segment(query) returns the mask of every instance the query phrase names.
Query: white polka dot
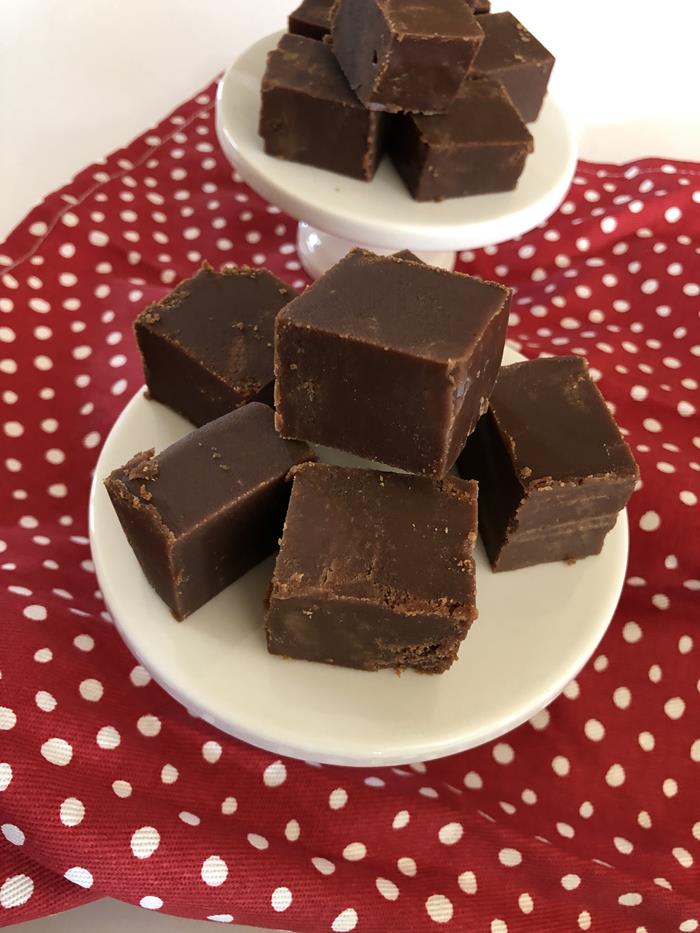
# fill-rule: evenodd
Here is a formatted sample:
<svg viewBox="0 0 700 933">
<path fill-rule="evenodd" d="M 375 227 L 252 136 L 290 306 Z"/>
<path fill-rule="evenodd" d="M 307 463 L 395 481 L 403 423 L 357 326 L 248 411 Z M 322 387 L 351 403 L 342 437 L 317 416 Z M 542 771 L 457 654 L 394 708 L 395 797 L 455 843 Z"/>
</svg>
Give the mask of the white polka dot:
<svg viewBox="0 0 700 933">
<path fill-rule="evenodd" d="M 0 826 L 0 831 L 7 842 L 18 847 L 24 845 L 25 839 L 26 838 L 24 833 L 20 828 L 13 824 L 6 823 Z"/>
<path fill-rule="evenodd" d="M 349 933 L 356 928 L 359 918 L 357 912 L 354 908 L 347 908 L 339 914 L 334 919 L 331 926 L 333 933 Z"/>
<path fill-rule="evenodd" d="M 433 922 L 442 924 L 450 922 L 453 916 L 454 910 L 452 903 L 447 897 L 441 894 L 434 894 L 427 898 L 425 905 L 427 913 Z"/>
<path fill-rule="evenodd" d="M 129 678 L 132 684 L 136 687 L 143 687 L 148 685 L 151 681 L 151 677 L 147 670 L 142 665 L 137 665 L 130 671 Z"/>
<path fill-rule="evenodd" d="M 566 874 L 561 879 L 561 885 L 565 890 L 570 891 L 577 889 L 581 883 L 581 878 L 576 874 Z"/>
<path fill-rule="evenodd" d="M 313 866 L 320 873 L 325 876 L 331 875 L 335 870 L 335 865 L 330 861 L 321 857 L 313 857 L 311 860 Z"/>
<path fill-rule="evenodd" d="M 34 655 L 34 660 L 38 663 L 47 663 L 52 660 L 53 656 L 51 649 L 47 648 L 43 648 L 36 651 Z"/>
<path fill-rule="evenodd" d="M 329 796 L 328 804 L 331 809 L 336 810 L 342 809 L 346 804 L 348 799 L 348 795 L 346 790 L 340 787 L 333 790 Z"/>
<path fill-rule="evenodd" d="M 16 726 L 17 718 L 15 712 L 9 707 L 0 706 L 0 731 L 8 731 Z"/>
<path fill-rule="evenodd" d="M 680 501 L 685 505 L 691 507 L 696 505 L 698 501 L 698 497 L 694 492 L 687 490 L 682 490 L 679 494 Z"/>
<path fill-rule="evenodd" d="M 648 675 L 651 682 L 655 683 L 659 683 L 662 678 L 662 672 L 660 666 L 657 664 L 653 664 L 649 669 Z"/>
<path fill-rule="evenodd" d="M 161 722 L 159 718 L 151 714 L 147 714 L 139 718 L 137 724 L 137 728 L 140 733 L 147 737 L 155 737 L 161 732 Z"/>
<path fill-rule="evenodd" d="M 692 404 L 683 400 L 678 403 L 677 408 L 678 413 L 683 417 L 690 417 L 695 414 L 696 409 Z"/>
<path fill-rule="evenodd" d="M 294 819 L 288 821 L 285 827 L 284 834 L 286 839 L 291 842 L 296 842 L 299 838 L 301 832 L 299 822 Z"/>
<path fill-rule="evenodd" d="M 88 652 L 94 649 L 95 642 L 91 635 L 84 634 L 76 636 L 73 640 L 73 644 L 79 651 Z"/>
<path fill-rule="evenodd" d="M 575 834 L 574 828 L 569 824 L 565 822 L 560 821 L 556 823 L 556 828 L 558 832 L 562 837 L 567 838 L 573 838 Z"/>
<path fill-rule="evenodd" d="M 680 208 L 674 206 L 667 209 L 664 214 L 665 219 L 669 223 L 675 223 L 681 218 L 682 214 Z"/>
<path fill-rule="evenodd" d="M 678 784 L 675 779 L 671 778 L 667 778 L 663 781 L 662 788 L 663 792 L 666 797 L 671 798 L 675 796 L 678 792 Z"/>
<path fill-rule="evenodd" d="M 116 796 L 123 799 L 128 798 L 132 793 L 132 786 L 128 781 L 122 780 L 117 780 L 112 783 L 112 789 Z"/>
<path fill-rule="evenodd" d="M 85 813 L 85 807 L 80 799 L 73 797 L 68 797 L 61 803 L 59 813 L 61 823 L 67 827 L 74 827 L 80 825 L 84 819 Z"/>
<path fill-rule="evenodd" d="M 618 899 L 618 903 L 622 906 L 631 906 L 629 907 L 639 906 L 642 902 L 643 898 L 639 893 L 633 892 L 622 894 Z"/>
<path fill-rule="evenodd" d="M 92 702 L 98 702 L 102 697 L 104 693 L 104 688 L 101 682 L 93 678 L 89 678 L 81 682 L 79 686 L 79 691 L 82 698 L 87 701 Z"/>
<path fill-rule="evenodd" d="M 695 933 L 698 929 L 700 925 L 698 920 L 691 918 L 681 922 L 678 929 L 679 929 L 680 933 Z"/>
<path fill-rule="evenodd" d="M 27 902 L 32 896 L 34 889 L 34 882 L 29 876 L 22 874 L 7 877 L 0 886 L 0 907 L 7 909 L 21 906 Z"/>
<path fill-rule="evenodd" d="M 547 709 L 543 709 L 530 718 L 529 722 L 532 727 L 538 731 L 542 731 L 549 725 L 551 717 L 549 712 Z"/>
<path fill-rule="evenodd" d="M 393 819 L 392 824 L 393 829 L 397 830 L 403 828 L 408 825 L 410 818 L 410 813 L 406 810 L 402 810 L 397 812 Z"/>
<path fill-rule="evenodd" d="M 498 763 L 504 765 L 508 765 L 514 760 L 515 754 L 512 746 L 506 743 L 498 743 L 493 748 L 492 753 L 494 760 Z"/>
<path fill-rule="evenodd" d="M 237 801 L 235 797 L 229 796 L 222 802 L 221 809 L 222 814 L 227 815 L 231 815 L 236 812 L 238 806 Z"/>
<path fill-rule="evenodd" d="M 652 821 L 650 816 L 647 811 L 640 811 L 637 818 L 638 825 L 643 828 L 648 829 L 652 827 Z"/>
<path fill-rule="evenodd" d="M 163 907 L 163 901 L 159 896 L 147 895 L 140 899 L 139 903 L 142 908 L 150 910 L 158 910 Z"/>
<path fill-rule="evenodd" d="M 427 786 L 419 788 L 419 793 L 423 796 L 432 799 L 436 799 L 439 795 L 437 790 L 432 787 Z"/>
<path fill-rule="evenodd" d="M 208 921 L 223 923 L 233 923 L 234 917 L 230 914 L 214 914 L 207 917 Z"/>
<path fill-rule="evenodd" d="M 457 822 L 451 822 L 442 826 L 438 833 L 439 841 L 445 845 L 453 845 L 460 841 L 463 835 L 464 830 L 461 824 Z"/>
<path fill-rule="evenodd" d="M 263 779 L 266 786 L 272 788 L 282 785 L 286 781 L 287 775 L 286 767 L 282 761 L 278 760 L 264 768 Z"/>
<path fill-rule="evenodd" d="M 217 855 L 213 855 L 205 859 L 201 868 L 201 876 L 203 881 L 210 887 L 219 887 L 224 884 L 228 876 L 228 867 L 225 861 Z"/>
<path fill-rule="evenodd" d="M 115 727 L 109 725 L 100 728 L 97 734 L 96 739 L 98 747 L 104 750 L 112 750 L 118 747 L 121 741 L 121 736 Z"/>
<path fill-rule="evenodd" d="M 5 434 L 9 437 L 18 438 L 24 433 L 24 428 L 22 424 L 16 421 L 9 421 L 4 423 L 3 428 Z"/>
<path fill-rule="evenodd" d="M 692 638 L 688 635 L 683 635 L 679 640 L 678 645 L 678 649 L 681 654 L 688 654 L 693 648 L 694 643 Z"/>
<path fill-rule="evenodd" d="M 622 854 L 630 854 L 633 852 L 634 848 L 633 844 L 630 841 L 623 837 L 616 836 L 613 840 L 614 845 L 618 852 Z"/>
<path fill-rule="evenodd" d="M 82 888 L 88 889 L 93 886 L 93 878 L 92 873 L 88 870 L 79 866 L 75 866 L 66 871 L 64 875 L 65 879 L 73 883 Z"/>
<path fill-rule="evenodd" d="M 491 921 L 490 928 L 490 933 L 508 933 L 508 927 L 505 921 L 499 918 L 496 918 Z"/>
<path fill-rule="evenodd" d="M 4 792 L 9 786 L 12 780 L 13 772 L 11 765 L 6 762 L 0 762 L 0 792 Z"/>
<path fill-rule="evenodd" d="M 552 760 L 551 765 L 554 772 L 559 776 L 563 777 L 568 775 L 570 771 L 570 761 L 564 756 L 558 755 Z"/>
<path fill-rule="evenodd" d="M 471 790 L 480 790 L 483 786 L 483 781 L 480 775 L 477 772 L 471 771 L 464 776 L 464 785 Z"/>
<path fill-rule="evenodd" d="M 589 719 L 584 726 L 584 730 L 586 737 L 592 741 L 601 741 L 605 735 L 605 729 L 602 723 L 596 719 Z"/>
<path fill-rule="evenodd" d="M 249 833 L 247 836 L 247 840 L 250 845 L 255 848 L 262 851 L 269 847 L 269 842 L 264 836 L 254 833 Z"/>
<path fill-rule="evenodd" d="M 501 864 L 506 867 L 514 867 L 520 865 L 522 861 L 522 855 L 518 849 L 505 847 L 501 849 L 498 854 L 498 857 Z"/>
<path fill-rule="evenodd" d="M 675 847 L 671 850 L 673 855 L 681 867 L 686 868 L 692 867 L 694 861 L 691 853 L 683 847 Z"/>
<path fill-rule="evenodd" d="M 387 879 L 380 877 L 378 877 L 375 882 L 376 888 L 381 896 L 390 901 L 395 901 L 399 895 L 399 889 L 395 883 Z"/>
<path fill-rule="evenodd" d="M 413 858 L 405 856 L 398 859 L 397 862 L 397 869 L 403 874 L 408 877 L 414 877 L 417 872 L 417 866 L 415 861 Z"/>
<path fill-rule="evenodd" d="M 342 855 L 347 861 L 361 861 L 367 854 L 366 846 L 360 842 L 353 842 L 344 847 Z"/>
<path fill-rule="evenodd" d="M 624 710 L 630 706 L 631 702 L 631 691 L 626 687 L 623 686 L 616 688 L 613 694 L 613 702 L 619 709 Z"/>
<path fill-rule="evenodd" d="M 590 930 L 591 926 L 591 916 L 588 911 L 584 910 L 579 913 L 578 920 L 578 925 L 580 930 L 585 931 Z"/>
<path fill-rule="evenodd" d="M 673 720 L 677 720 L 681 718 L 685 711 L 685 701 L 679 696 L 668 699 L 664 705 L 664 711 L 669 718 Z"/>
<path fill-rule="evenodd" d="M 144 826 L 133 832 L 130 843 L 131 849 L 134 856 L 140 860 L 144 860 L 150 857 L 158 848 L 160 844 L 160 834 L 153 826 Z"/>
<path fill-rule="evenodd" d="M 653 750 L 655 746 L 655 738 L 653 734 L 647 731 L 641 731 L 638 736 L 638 741 L 640 746 L 643 750 L 648 752 Z"/>
<path fill-rule="evenodd" d="M 211 764 L 215 764 L 220 760 L 222 753 L 222 747 L 218 741 L 210 740 L 203 744 L 202 749 L 202 755 L 205 761 Z"/>
<path fill-rule="evenodd" d="M 605 779 L 607 784 L 612 787 L 619 787 L 624 784 L 626 776 L 624 769 L 620 763 L 614 763 L 607 771 Z"/>
<path fill-rule="evenodd" d="M 639 641 L 642 637 L 642 631 L 639 625 L 635 621 L 630 621 L 625 624 L 623 628 L 623 637 L 626 642 L 633 644 Z"/>
<path fill-rule="evenodd" d="M 54 737 L 43 743 L 41 747 L 41 753 L 45 760 L 52 764 L 59 766 L 65 766 L 69 764 L 73 756 L 73 748 L 65 739 Z"/>
<path fill-rule="evenodd" d="M 173 784 L 178 780 L 179 774 L 178 770 L 171 764 L 165 764 L 161 770 L 161 781 L 165 784 Z"/>
<path fill-rule="evenodd" d="M 477 892 L 477 880 L 474 872 L 468 870 L 461 873 L 458 877 L 458 883 L 460 888 L 465 894 L 472 895 Z"/>
<path fill-rule="evenodd" d="M 276 888 L 272 893 L 271 898 L 271 907 L 277 912 L 282 912 L 288 909 L 291 904 L 293 899 L 292 894 L 289 888 L 284 886 Z"/>
</svg>

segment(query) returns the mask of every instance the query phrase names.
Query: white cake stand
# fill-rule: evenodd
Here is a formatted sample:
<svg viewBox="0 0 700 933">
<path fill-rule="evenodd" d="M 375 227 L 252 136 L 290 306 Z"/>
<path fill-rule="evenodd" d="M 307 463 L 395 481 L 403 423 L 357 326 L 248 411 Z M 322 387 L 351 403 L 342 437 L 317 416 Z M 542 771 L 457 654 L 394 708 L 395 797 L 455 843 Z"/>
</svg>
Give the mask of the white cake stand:
<svg viewBox="0 0 700 933">
<path fill-rule="evenodd" d="M 259 40 L 239 57 L 220 81 L 217 97 L 216 122 L 218 138 L 227 157 L 246 182 L 259 194 L 299 220 L 298 249 L 304 268 L 315 279 L 356 245 L 363 245 L 377 252 L 391 253 L 408 247 L 430 263 L 452 269 L 456 261 L 455 250 L 477 248 L 511 239 L 530 230 L 548 218 L 560 205 L 570 185 L 576 165 L 576 148 L 573 127 L 551 94 L 547 96 L 539 119 L 529 126 L 535 141 L 535 153 L 529 157 L 516 191 L 449 200 L 437 203 L 414 202 L 388 158 L 384 160 L 372 182 L 368 183 L 298 163 L 289 162 L 266 155 L 258 131 L 260 88 L 268 51 L 275 47 L 282 33 L 276 33 Z"/>
</svg>

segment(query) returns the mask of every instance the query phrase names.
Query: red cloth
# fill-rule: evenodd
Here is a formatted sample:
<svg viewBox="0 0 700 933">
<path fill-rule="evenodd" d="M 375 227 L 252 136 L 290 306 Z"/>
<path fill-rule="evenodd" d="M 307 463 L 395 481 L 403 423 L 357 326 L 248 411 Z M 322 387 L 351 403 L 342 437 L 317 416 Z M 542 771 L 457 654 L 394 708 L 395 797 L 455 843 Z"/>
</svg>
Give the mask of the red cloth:
<svg viewBox="0 0 700 933">
<path fill-rule="evenodd" d="M 424 931 L 440 926 L 461 931 L 695 931 L 700 920 L 700 763 L 698 598 L 700 555 L 697 502 L 700 441 L 697 417 L 700 195 L 697 166 L 649 160 L 625 167 L 581 164 L 567 200 L 547 224 L 516 241 L 461 256 L 460 268 L 516 287 L 509 337 L 525 354 L 585 352 L 639 459 L 644 485 L 632 500 L 630 572 L 619 609 L 596 656 L 547 711 L 495 743 L 425 766 L 363 771 L 285 761 L 229 738 L 190 716 L 139 668 L 109 623 L 90 563 L 86 519 L 89 479 L 101 442 L 142 376 L 130 329 L 136 311 L 194 269 L 202 259 L 266 265 L 292 283 L 303 282 L 293 244 L 296 225 L 233 177 L 215 142 L 212 86 L 132 144 L 87 170 L 35 209 L 0 249 L 0 377 L 2 381 L 0 739 L 0 926 L 106 895 L 173 914 L 305 931 Z"/>
</svg>

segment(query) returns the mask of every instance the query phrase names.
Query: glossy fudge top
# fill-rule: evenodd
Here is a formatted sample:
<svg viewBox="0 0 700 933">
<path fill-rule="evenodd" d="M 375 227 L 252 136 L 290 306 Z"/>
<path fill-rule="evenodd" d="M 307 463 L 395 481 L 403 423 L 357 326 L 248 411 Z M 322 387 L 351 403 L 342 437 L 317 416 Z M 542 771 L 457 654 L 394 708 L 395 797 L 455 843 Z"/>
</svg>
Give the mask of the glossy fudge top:
<svg viewBox="0 0 700 933">
<path fill-rule="evenodd" d="M 342 337 L 441 362 L 449 362 L 463 357 L 471 348 L 492 318 L 508 299 L 511 292 L 504 286 L 462 274 L 450 272 L 395 256 L 379 256 L 361 249 L 355 249 L 283 310 L 279 319 L 304 327 L 321 330 Z"/>
<path fill-rule="evenodd" d="M 330 47 L 324 42 L 297 35 L 285 34 L 281 39 L 276 49 L 268 54 L 267 68 L 263 81 L 263 90 L 276 86 L 305 93 L 312 97 L 334 101 L 352 108 L 365 109 L 351 89 Z"/>
<path fill-rule="evenodd" d="M 502 367 L 490 402 L 491 411 L 523 486 L 541 485 L 542 481 L 575 482 L 584 478 L 613 476 L 636 478 L 639 470 L 598 389 L 589 376 L 586 362 L 578 356 L 538 359 Z"/>
<path fill-rule="evenodd" d="M 297 294 L 267 270 L 242 267 L 216 272 L 206 262 L 193 277 L 182 282 L 165 298 L 145 309 L 139 316 L 136 322 L 180 345 L 189 355 L 206 365 L 225 380 L 230 382 L 232 374 L 244 372 L 247 379 L 265 385 L 272 380 L 274 323 L 277 312 Z"/>
<path fill-rule="evenodd" d="M 440 37 L 477 38 L 481 36 L 481 30 L 468 4 L 463 0 L 387 0 L 377 0 L 377 5 L 382 11 L 386 21 L 391 30 L 399 39 L 406 35 L 430 38 Z"/>
<path fill-rule="evenodd" d="M 346 598 L 385 603 L 392 610 L 434 613 L 473 619 L 474 584 L 472 550 L 476 537 L 476 484 L 451 477 L 438 481 L 412 475 L 311 464 L 296 469 L 282 547 L 275 571 L 275 595 L 280 596 L 312 592 L 332 598 Z"/>
<path fill-rule="evenodd" d="M 535 62 L 547 63 L 553 60 L 553 56 L 525 27 L 511 12 L 502 12 L 480 16 L 479 21 L 485 37 L 473 65 L 475 71 L 484 70 L 484 71 Z"/>
<path fill-rule="evenodd" d="M 417 114 L 411 115 L 423 139 L 432 147 L 452 147 L 456 145 L 491 145 L 521 143 L 529 143 L 532 149 L 532 136 L 523 122 L 500 81 L 489 77 L 467 78 L 446 114 L 425 116 Z"/>
<path fill-rule="evenodd" d="M 155 507 L 163 523 L 176 537 L 196 529 L 200 522 L 229 507 L 232 501 L 253 493 L 261 486 L 287 473 L 296 464 L 315 458 L 311 450 L 304 442 L 285 441 L 275 432 L 273 409 L 260 403 L 252 402 L 190 433 L 156 456 L 152 451 L 139 454 L 109 477 L 121 480 L 142 505 Z"/>
</svg>

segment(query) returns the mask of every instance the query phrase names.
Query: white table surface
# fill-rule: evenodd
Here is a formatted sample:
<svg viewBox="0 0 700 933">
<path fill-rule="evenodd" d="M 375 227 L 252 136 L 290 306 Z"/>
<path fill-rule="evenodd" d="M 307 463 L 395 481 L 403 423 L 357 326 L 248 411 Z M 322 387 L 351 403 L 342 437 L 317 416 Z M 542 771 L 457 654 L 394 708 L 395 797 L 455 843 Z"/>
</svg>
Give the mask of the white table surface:
<svg viewBox="0 0 700 933">
<path fill-rule="evenodd" d="M 65 0 L 0 0 L 0 240 L 44 194 L 66 183 L 78 170 L 129 141 L 206 83 L 256 37 L 281 28 L 293 0 Z M 700 112 L 692 98 L 698 87 L 697 37 L 700 32 L 699 0 L 675 0 L 672 19 L 655 0 L 610 0 L 605 4 L 556 0 L 512 0 L 493 4 L 495 8 L 512 10 L 558 57 L 554 77 L 581 129 L 580 154 L 588 160 L 619 162 L 650 155 L 700 161 Z M 16 927 L 29 933 L 116 933 L 127 928 L 133 933 L 196 933 L 197 929 L 212 931 L 212 925 L 160 916 L 107 899 L 75 911 Z"/>
</svg>

